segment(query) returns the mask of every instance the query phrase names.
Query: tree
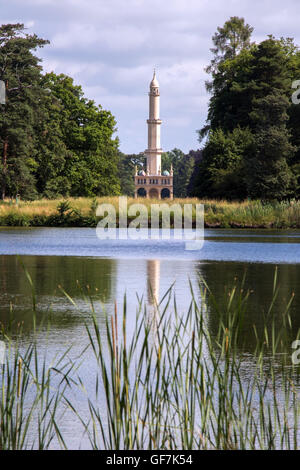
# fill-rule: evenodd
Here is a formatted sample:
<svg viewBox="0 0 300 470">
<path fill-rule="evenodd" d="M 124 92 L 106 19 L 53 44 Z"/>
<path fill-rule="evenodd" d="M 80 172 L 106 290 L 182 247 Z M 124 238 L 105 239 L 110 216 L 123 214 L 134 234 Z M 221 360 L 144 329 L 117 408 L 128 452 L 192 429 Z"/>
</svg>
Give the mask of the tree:
<svg viewBox="0 0 300 470">
<path fill-rule="evenodd" d="M 24 197 L 33 198 L 36 194 L 34 173 L 38 164 L 35 159 L 34 134 L 34 128 L 36 120 L 36 114 L 43 99 L 44 90 L 41 86 L 42 79 L 40 61 L 32 52 L 48 43 L 48 41 L 39 38 L 35 35 L 29 35 L 25 33 L 24 24 L 5 24 L 0 27 L 0 78 L 5 84 L 7 101 L 0 113 L 0 150 L 2 155 L 1 164 L 1 197 L 12 196 L 20 192 Z"/>
<path fill-rule="evenodd" d="M 228 60 L 220 65 L 218 74 L 214 79 L 214 86 L 212 95 L 210 99 L 207 119 L 206 124 L 198 133 L 200 143 L 209 132 L 221 128 L 225 131 L 232 132 L 235 127 L 245 128 L 250 126 L 249 111 L 250 109 L 254 91 L 251 87 L 251 79 L 250 75 L 253 67 L 253 55 L 257 46 L 253 45 L 250 50 L 243 50 L 237 57 L 232 60 Z"/>
<path fill-rule="evenodd" d="M 232 60 L 243 50 L 249 48 L 251 44 L 250 41 L 253 29 L 249 24 L 245 24 L 245 19 L 235 16 L 226 21 L 223 27 L 218 27 L 216 32 L 212 38 L 214 47 L 210 49 L 214 56 L 209 66 L 205 69 L 208 74 L 212 73 L 213 77 L 217 76 L 221 64 L 227 60 Z M 207 87 L 209 91 L 213 88 L 213 82 L 207 82 Z"/>
<path fill-rule="evenodd" d="M 127 155 L 119 152 L 119 157 L 120 161 L 119 166 L 119 174 L 121 189 L 121 195 L 133 196 L 135 188 L 134 181 L 135 167 L 138 171 L 146 167 L 146 159 L 144 153 L 136 154 L 129 154 Z"/>
<path fill-rule="evenodd" d="M 292 173 L 288 165 L 288 160 L 293 156 L 294 148 L 290 142 L 290 135 L 287 129 L 286 125 L 288 118 L 287 111 L 289 104 L 288 100 L 278 90 L 276 90 L 264 97 L 254 101 L 251 117 L 255 127 L 255 142 L 252 146 L 251 150 L 246 157 L 246 173 L 247 177 L 245 180 L 249 195 L 254 198 L 269 199 L 283 199 L 289 196 L 295 183 Z"/>
<path fill-rule="evenodd" d="M 73 156 L 72 151 L 68 149 L 64 140 L 64 135 L 61 122 L 61 114 L 64 108 L 64 104 L 57 99 L 48 86 L 48 78 L 46 74 L 43 79 L 43 88 L 45 89 L 44 100 L 44 106 L 39 109 L 37 113 L 37 121 L 35 127 L 36 149 L 36 160 L 38 164 L 35 172 L 36 186 L 38 193 L 49 198 L 53 198 L 63 196 L 67 196 L 71 193 L 72 183 L 68 175 L 65 170 L 68 161 L 72 161 Z"/>
<path fill-rule="evenodd" d="M 176 148 L 171 151 L 163 153 L 162 156 L 162 171 L 166 170 L 170 171 L 171 165 L 173 166 L 174 175 L 173 178 L 173 189 L 174 197 L 182 198 L 187 197 L 187 192 L 191 176 L 192 176 L 194 165 L 194 159 L 190 156 L 185 154 L 179 149 Z"/>
<path fill-rule="evenodd" d="M 64 75 L 57 76 L 54 73 L 43 75 L 40 60 L 33 52 L 49 42 L 34 35 L 26 34 L 22 24 L 10 24 L 0 26 L 0 78 L 5 84 L 7 100 L 5 105 L 1 105 L 0 120 L 0 150 L 1 154 L 0 171 L 1 198 L 14 196 L 19 192 L 23 198 L 31 199 L 39 195 L 54 197 L 61 195 L 68 196 L 100 196 L 118 194 L 120 189 L 119 176 L 118 138 L 114 136 L 116 129 L 116 122 L 111 113 L 97 105 L 91 100 L 86 99 L 80 86 L 75 86 L 72 79 Z"/>
<path fill-rule="evenodd" d="M 188 158 L 192 158 L 194 162 L 193 169 L 188 185 L 187 190 L 187 196 L 190 197 L 194 197 L 197 195 L 196 192 L 196 188 L 195 188 L 198 177 L 199 168 L 203 159 L 203 152 L 202 148 L 197 150 L 190 150 L 188 154 Z"/>
<path fill-rule="evenodd" d="M 265 199 L 282 199 L 289 196 L 294 185 L 293 176 L 289 166 L 289 162 L 293 156 L 295 149 L 291 143 L 291 135 L 287 127 L 290 102 L 287 97 L 290 92 L 290 75 L 289 58 L 282 46 L 282 42 L 277 40 L 271 36 L 266 40 L 260 43 L 253 55 L 253 64 L 250 75 L 250 89 L 252 97 L 252 108 L 249 113 L 250 124 L 255 136 L 255 143 L 251 153 L 246 156 L 247 182 L 248 191 L 250 196 Z"/>
<path fill-rule="evenodd" d="M 231 132 L 224 132 L 221 128 L 210 132 L 209 139 L 203 151 L 203 157 L 199 166 L 197 178 L 195 178 L 194 196 L 203 197 L 237 199 L 242 199 L 246 197 L 247 193 L 244 180 L 244 157 L 251 147 L 253 139 L 253 135 L 249 129 L 242 129 L 238 127 Z"/>
<path fill-rule="evenodd" d="M 65 191 L 72 196 L 103 196 L 119 194 L 120 188 L 118 173 L 119 156 L 118 149 L 118 138 L 112 136 L 116 130 L 116 122 L 111 113 L 95 105 L 94 101 L 85 98 L 81 87 L 73 84 L 73 79 L 63 74 L 59 75 L 50 73 L 45 75 L 44 85 L 51 93 L 56 100 L 57 111 L 53 116 L 54 121 L 51 125 L 55 128 L 57 119 L 59 123 L 58 138 L 62 140 L 64 148 L 64 154 L 61 158 L 61 165 L 56 172 L 50 171 L 51 176 L 46 182 L 45 186 L 46 190 L 61 193 Z M 43 157 L 38 160 L 43 164 Z"/>
<path fill-rule="evenodd" d="M 249 63 L 251 67 L 251 52 L 255 46 L 250 41 L 253 29 L 250 25 L 246 24 L 244 18 L 232 17 L 222 27 L 218 27 L 217 31 L 212 39 L 214 46 L 211 51 L 214 55 L 209 66 L 206 67 L 205 71 L 212 75 L 212 81 L 206 81 L 206 88 L 212 95 L 210 100 L 208 116 L 205 126 L 198 131 L 200 143 L 209 131 L 223 126 L 225 121 L 227 130 L 232 131 L 238 119 L 237 115 L 242 116 L 244 111 L 249 105 L 249 95 L 245 92 L 245 88 L 249 85 L 248 76 Z M 241 112 L 239 106 L 242 102 L 242 107 Z M 237 123 L 243 127 L 241 122 Z"/>
<path fill-rule="evenodd" d="M 296 194 L 297 178 L 299 182 L 299 171 L 297 150 L 300 146 L 300 133 L 299 129 L 300 113 L 291 102 L 291 90 L 292 78 L 300 68 L 300 54 L 290 38 L 277 40 L 272 36 L 258 44 L 248 45 L 237 53 L 235 48 L 230 54 L 228 49 L 212 73 L 213 78 L 207 123 L 199 133 L 199 142 L 206 135 L 209 135 L 203 150 L 203 159 L 200 165 L 196 185 L 196 195 L 219 197 L 258 197 L 264 199 L 282 199 Z M 239 136 L 245 139 L 243 144 Z"/>
</svg>

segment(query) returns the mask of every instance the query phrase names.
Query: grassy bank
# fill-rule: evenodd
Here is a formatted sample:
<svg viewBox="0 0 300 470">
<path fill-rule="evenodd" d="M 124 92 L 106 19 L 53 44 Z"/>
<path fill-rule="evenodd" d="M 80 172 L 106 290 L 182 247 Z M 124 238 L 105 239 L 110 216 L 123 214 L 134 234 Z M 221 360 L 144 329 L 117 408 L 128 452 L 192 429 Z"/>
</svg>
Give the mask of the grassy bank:
<svg viewBox="0 0 300 470">
<path fill-rule="evenodd" d="M 185 204 L 192 204 L 203 203 L 205 208 L 205 226 L 215 228 L 300 228 L 300 201 L 265 203 L 258 201 L 233 202 L 212 200 L 180 199 L 159 201 L 153 200 L 128 198 L 128 205 L 139 202 L 147 205 L 149 217 L 151 203 Z M 52 200 L 43 199 L 31 202 L 21 201 L 17 204 L 13 201 L 5 201 L 0 203 L 0 226 L 48 226 L 57 227 L 62 226 L 95 227 L 99 219 L 96 215 L 97 204 L 106 203 L 112 204 L 116 208 L 117 218 L 119 209 L 119 197 L 105 197 L 96 199 L 82 198 L 76 198 Z"/>
<path fill-rule="evenodd" d="M 95 359 L 89 376 L 95 379 L 85 384 L 76 371 L 76 362 L 81 362 L 83 356 L 68 364 L 68 351 L 49 366 L 43 359 L 38 347 L 33 345 L 23 353 L 16 349 L 8 334 L 3 339 L 11 346 L 1 373 L 0 416 L 0 449 L 48 448 L 54 441 L 67 448 L 61 426 L 61 408 L 66 405 L 77 421 L 76 434 L 81 435 L 80 425 L 89 439 L 90 447 L 97 449 L 299 449 L 299 366 L 293 364 L 291 358 L 291 343 L 299 337 L 300 332 L 294 336 L 292 321 L 289 315 L 289 303 L 276 319 L 273 313 L 274 301 L 278 293 L 275 273 L 273 295 L 262 327 L 253 326 L 252 333 L 256 339 L 251 351 L 244 355 L 242 347 L 246 339 L 243 324 L 247 315 L 247 301 L 249 293 L 243 292 L 243 284 L 229 292 L 227 303 L 220 308 L 209 288 L 201 282 L 201 299 L 191 290 L 190 305 L 185 313 L 178 313 L 171 288 L 166 294 L 166 305 L 159 304 L 150 312 L 147 305 L 138 302 L 135 327 L 131 333 L 127 333 L 127 317 L 132 315 L 126 306 L 126 297 L 122 306 L 116 306 L 114 314 L 106 315 L 106 323 L 100 320 L 92 300 L 86 299 L 91 304 L 91 318 L 86 327 L 86 337 L 82 339 L 82 350 L 89 346 L 90 356 L 85 360 Z M 70 397 L 77 396 L 83 390 L 89 413 L 84 416 Z M 218 312 L 219 318 L 216 331 L 212 333 L 209 325 L 211 308 Z"/>
</svg>

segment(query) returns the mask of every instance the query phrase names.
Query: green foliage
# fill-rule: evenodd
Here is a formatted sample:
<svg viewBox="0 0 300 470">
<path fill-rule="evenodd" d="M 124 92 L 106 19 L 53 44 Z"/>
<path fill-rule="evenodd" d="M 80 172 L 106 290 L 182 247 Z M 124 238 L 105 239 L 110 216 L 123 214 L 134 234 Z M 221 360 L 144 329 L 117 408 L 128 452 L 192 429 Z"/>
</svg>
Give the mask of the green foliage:
<svg viewBox="0 0 300 470">
<path fill-rule="evenodd" d="M 103 109 L 84 97 L 81 87 L 74 84 L 72 78 L 62 74 L 58 76 L 53 73 L 43 75 L 39 60 L 33 53 L 37 48 L 45 45 L 49 42 L 34 35 L 27 35 L 23 24 L 10 24 L 0 26 L 0 79 L 5 82 L 7 99 L 0 112 L 0 151 L 2 156 L 0 164 L 1 178 L 1 198 L 13 197 L 18 193 L 25 199 L 33 199 L 41 195 L 51 198 L 62 196 L 100 196 L 120 194 L 119 172 L 118 138 L 114 137 L 116 122 L 110 112 Z"/>
<path fill-rule="evenodd" d="M 288 118 L 287 114 L 288 100 L 278 92 L 273 91 L 273 93 L 253 102 L 253 110 L 251 114 L 251 118 L 255 124 L 255 142 L 252 146 L 251 150 L 245 158 L 246 174 L 245 182 L 247 186 L 249 195 L 255 198 L 270 199 L 283 199 L 290 195 L 292 187 L 295 186 L 292 173 L 288 165 L 288 161 L 293 155 L 293 148 L 289 141 L 290 136 L 286 126 L 286 122 Z"/>
<path fill-rule="evenodd" d="M 205 213 L 205 226 L 225 228 L 229 227 L 252 228 L 300 228 L 300 201 L 295 200 L 287 201 L 272 201 L 264 202 L 256 200 L 249 200 L 241 202 L 232 201 L 230 202 L 204 199 Z M 96 215 L 97 204 L 104 201 L 94 199 L 86 201 L 86 206 L 76 207 L 76 203 L 73 199 L 72 204 L 68 201 L 64 201 L 58 205 L 55 211 L 45 214 L 43 206 L 38 210 L 36 206 L 32 206 L 32 211 L 30 211 L 31 202 L 24 205 L 19 206 L 3 203 L 0 212 L 0 226 L 27 226 L 38 227 L 42 226 L 53 227 L 95 227 L 101 218 Z M 118 204 L 118 198 L 116 197 L 110 200 L 116 209 L 117 223 L 119 219 Z M 181 205 L 185 203 L 186 199 L 176 199 L 174 202 Z M 233 179 L 236 173 L 228 171 L 228 179 Z M 148 205 L 149 221 L 150 223 L 151 202 L 149 201 Z M 174 213 L 171 212 L 171 226 L 174 220 Z M 189 203 L 195 204 L 196 200 L 188 200 Z M 128 216 L 128 222 L 132 221 L 132 216 Z M 104 202 L 108 202 L 106 198 Z"/>
<path fill-rule="evenodd" d="M 14 227 L 23 226 L 30 226 L 31 224 L 31 218 L 25 214 L 19 213 L 10 213 L 5 216 L 0 218 L 0 224 L 3 226 L 10 226 Z"/>
<path fill-rule="evenodd" d="M 96 211 L 98 206 L 98 202 L 96 198 L 93 198 L 92 202 L 91 203 L 90 209 L 90 213 L 93 217 L 94 216 L 96 215 Z"/>
<path fill-rule="evenodd" d="M 203 160 L 199 166 L 193 194 L 204 197 L 232 198 L 241 199 L 247 197 L 267 199 L 281 199 L 295 197 L 297 193 L 299 174 L 298 162 L 300 153 L 300 113 L 297 106 L 293 105 L 291 100 L 292 88 L 292 81 L 300 72 L 300 56 L 297 48 L 291 39 L 283 39 L 277 40 L 272 36 L 258 44 L 250 44 L 249 40 L 252 28 L 248 27 L 243 30 L 244 21 L 240 20 L 237 24 L 241 27 L 245 41 L 240 38 L 236 44 L 235 23 L 226 22 L 223 28 L 218 28 L 218 33 L 213 37 L 215 58 L 208 70 L 212 74 L 211 93 L 207 123 L 199 132 L 199 140 L 208 137 L 203 150 Z"/>
<path fill-rule="evenodd" d="M 240 18 L 235 16 L 226 21 L 223 27 L 218 27 L 217 30 L 212 39 L 214 46 L 211 51 L 214 55 L 210 65 L 206 69 L 208 73 L 217 71 L 220 64 L 226 60 L 235 58 L 241 51 L 249 47 L 250 47 L 250 40 L 253 29 L 249 24 L 245 24 L 244 18 Z"/>
<path fill-rule="evenodd" d="M 51 91 L 52 95 L 56 98 L 58 114 L 54 117 L 58 121 L 62 136 L 63 148 L 67 149 L 62 165 L 56 166 L 56 170 L 45 186 L 46 191 L 58 192 L 58 194 L 67 194 L 74 197 L 79 196 L 88 196 L 86 197 L 113 195 L 119 194 L 120 190 L 118 171 L 119 156 L 118 151 L 118 139 L 113 137 L 116 123 L 114 118 L 109 111 L 104 110 L 92 101 L 84 98 L 81 87 L 74 84 L 72 79 L 62 74 L 58 76 L 53 73 L 45 75 L 44 86 Z"/>
<path fill-rule="evenodd" d="M 212 74 L 213 80 L 212 82 L 206 81 L 206 87 L 209 92 L 213 91 L 215 93 L 224 87 L 224 82 L 221 78 L 223 74 L 222 71 L 222 65 L 227 62 L 235 59 L 241 52 L 250 48 L 250 41 L 253 29 L 250 25 L 246 24 L 244 18 L 240 18 L 235 16 L 226 21 L 223 27 L 218 27 L 216 32 L 212 38 L 214 47 L 210 49 L 213 54 L 213 57 L 209 66 L 205 69 L 207 73 Z"/>
<path fill-rule="evenodd" d="M 173 189 L 174 197 L 182 198 L 187 197 L 188 193 L 188 188 L 191 177 L 193 172 L 194 166 L 194 159 L 191 155 L 186 155 L 179 149 L 176 148 L 171 151 L 163 153 L 162 156 L 162 171 L 166 170 L 170 171 L 171 165 L 173 166 Z"/>
<path fill-rule="evenodd" d="M 61 217 L 65 217 L 67 213 L 71 211 L 71 207 L 69 201 L 68 202 L 67 200 L 62 202 L 57 206 L 57 210 L 59 214 Z"/>
<path fill-rule="evenodd" d="M 2 156 L 1 161 L 1 197 L 14 196 L 18 193 L 27 198 L 32 198 L 36 196 L 35 178 L 34 174 L 37 168 L 35 157 L 35 130 L 36 116 L 43 101 L 44 90 L 41 85 L 42 76 L 38 58 L 31 52 L 43 46 L 49 42 L 39 38 L 35 35 L 26 35 L 23 24 L 8 24 L 0 26 L 0 79 L 4 81 L 6 88 L 6 105 L 1 106 L 0 119 L 0 151 Z"/>
<path fill-rule="evenodd" d="M 134 183 L 135 167 L 139 171 L 140 169 L 145 168 L 146 159 L 144 153 L 136 154 L 132 154 L 126 155 L 119 151 L 119 174 L 121 189 L 121 194 L 133 197 L 135 188 Z"/>
<path fill-rule="evenodd" d="M 231 132 L 225 133 L 222 129 L 218 129 L 210 133 L 208 142 L 203 152 L 203 159 L 199 165 L 197 178 L 195 181 L 195 190 L 198 196 L 205 197 L 208 193 L 212 197 L 234 199 L 244 199 L 247 195 L 245 190 L 244 181 L 244 156 L 251 146 L 253 139 L 252 132 L 248 129 L 243 130 L 238 127 Z"/>
</svg>

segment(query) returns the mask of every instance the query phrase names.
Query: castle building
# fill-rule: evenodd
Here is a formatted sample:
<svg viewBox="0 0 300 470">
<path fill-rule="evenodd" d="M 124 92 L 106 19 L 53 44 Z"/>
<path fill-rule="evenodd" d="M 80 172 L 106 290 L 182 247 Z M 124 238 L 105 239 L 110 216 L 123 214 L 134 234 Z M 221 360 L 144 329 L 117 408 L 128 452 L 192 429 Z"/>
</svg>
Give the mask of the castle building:
<svg viewBox="0 0 300 470">
<path fill-rule="evenodd" d="M 148 130 L 148 148 L 145 152 L 147 162 L 145 170 L 136 171 L 135 178 L 135 197 L 143 197 L 160 199 L 167 198 L 173 199 L 173 170 L 171 166 L 170 171 L 164 170 L 166 171 L 161 172 L 161 157 L 162 151 L 160 141 L 160 130 L 162 121 L 159 117 L 160 111 L 160 101 L 159 84 L 154 70 L 153 78 L 150 84 L 149 101 L 149 119 L 147 120 Z"/>
</svg>

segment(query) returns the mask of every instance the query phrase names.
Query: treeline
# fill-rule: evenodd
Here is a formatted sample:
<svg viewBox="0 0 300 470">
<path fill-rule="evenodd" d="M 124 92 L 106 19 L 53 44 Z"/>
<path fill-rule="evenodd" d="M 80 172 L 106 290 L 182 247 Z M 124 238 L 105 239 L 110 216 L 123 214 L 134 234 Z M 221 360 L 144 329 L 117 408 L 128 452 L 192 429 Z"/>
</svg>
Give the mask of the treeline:
<svg viewBox="0 0 300 470">
<path fill-rule="evenodd" d="M 300 79 L 300 50 L 290 38 L 276 39 L 272 36 L 258 44 L 251 42 L 253 28 L 247 24 L 243 18 L 232 17 L 213 35 L 213 58 L 206 70 L 211 76 L 211 80 L 206 83 L 207 90 L 211 93 L 207 122 L 199 132 L 199 140 L 204 142 L 202 160 L 199 165 L 192 195 L 202 197 L 236 199 L 257 198 L 266 200 L 299 198 L 300 184 L 300 112 L 298 84 L 293 82 Z"/>
<path fill-rule="evenodd" d="M 0 166 L 1 184 L 1 195 L 2 199 L 20 194 L 23 199 L 34 199 L 41 196 L 51 198 L 62 196 L 101 196 L 119 194 L 120 188 L 118 173 L 118 139 L 114 136 L 116 123 L 112 114 L 84 97 L 82 87 L 74 85 L 72 78 L 65 75 L 58 75 L 51 73 L 44 74 L 39 59 L 35 54 L 36 50 L 46 45 L 48 41 L 26 33 L 23 24 L 9 24 L 0 26 L 0 79 L 5 82 L 6 94 L 6 105 L 0 105 L 0 151 L 2 156 Z"/>
<path fill-rule="evenodd" d="M 212 78 L 205 84 L 211 95 L 206 125 L 198 132 L 202 148 L 187 154 L 176 148 L 162 155 L 162 171 L 169 170 L 172 163 L 174 171 L 174 196 L 240 200 L 246 199 L 279 200 L 299 198 L 300 186 L 300 104 L 300 85 L 295 81 L 300 80 L 300 51 L 291 38 L 276 39 L 272 36 L 258 44 L 251 41 L 253 29 L 243 18 L 231 17 L 213 36 L 212 60 L 206 70 Z M 125 155 L 119 151 L 119 142 L 116 136 L 116 122 L 111 113 L 85 98 L 81 87 L 74 84 L 72 78 L 62 74 L 43 73 L 39 58 L 35 55 L 36 50 L 47 45 L 48 41 L 26 33 L 23 24 L 9 24 L 0 26 L 0 80 L 5 81 L 6 105 L 0 105 L 0 187 L 2 200 L 20 194 L 23 199 L 71 197 L 83 196 L 90 197 L 124 194 L 130 196 L 134 194 L 134 169 L 145 168 L 145 156 L 141 154 Z"/>
<path fill-rule="evenodd" d="M 169 171 L 172 164 L 174 173 L 173 182 L 174 197 L 182 198 L 191 196 L 193 192 L 194 182 L 198 172 L 199 163 L 202 157 L 202 150 L 193 151 L 192 149 L 187 155 L 179 149 L 175 148 L 171 151 L 165 152 L 162 155 L 162 171 L 167 170 Z M 137 171 L 146 168 L 146 159 L 144 153 L 127 155 L 119 152 L 120 161 L 119 166 L 120 170 L 119 173 L 121 189 L 121 193 L 125 195 L 132 196 L 134 195 L 134 181 L 135 167 Z"/>
</svg>

